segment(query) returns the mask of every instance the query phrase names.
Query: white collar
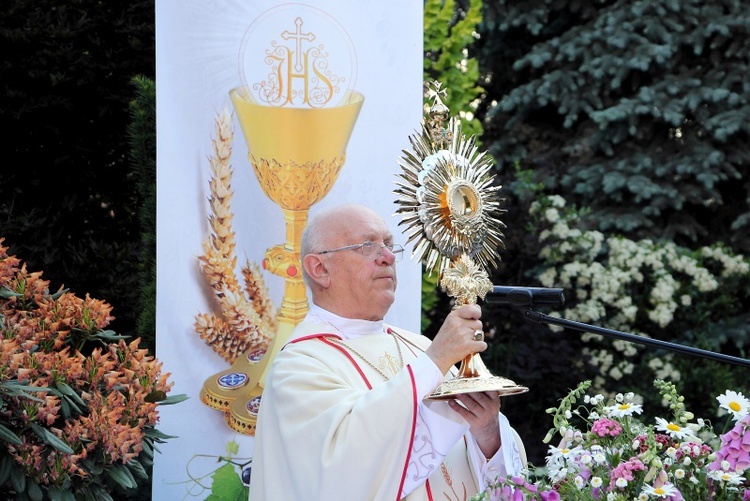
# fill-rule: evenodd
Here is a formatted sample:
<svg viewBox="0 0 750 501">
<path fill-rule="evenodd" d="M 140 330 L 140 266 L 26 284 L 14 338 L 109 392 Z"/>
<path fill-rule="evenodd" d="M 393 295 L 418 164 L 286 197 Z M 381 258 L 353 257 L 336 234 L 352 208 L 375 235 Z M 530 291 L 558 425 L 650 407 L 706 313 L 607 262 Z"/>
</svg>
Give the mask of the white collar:
<svg viewBox="0 0 750 501">
<path fill-rule="evenodd" d="M 339 335 L 345 339 L 353 339 L 368 335 L 381 334 L 385 331 L 385 324 L 383 320 L 376 321 L 372 321 L 360 319 L 352 319 L 339 316 L 312 303 L 304 321 L 316 321 L 320 323 L 326 324 L 334 329 L 334 333 Z"/>
</svg>

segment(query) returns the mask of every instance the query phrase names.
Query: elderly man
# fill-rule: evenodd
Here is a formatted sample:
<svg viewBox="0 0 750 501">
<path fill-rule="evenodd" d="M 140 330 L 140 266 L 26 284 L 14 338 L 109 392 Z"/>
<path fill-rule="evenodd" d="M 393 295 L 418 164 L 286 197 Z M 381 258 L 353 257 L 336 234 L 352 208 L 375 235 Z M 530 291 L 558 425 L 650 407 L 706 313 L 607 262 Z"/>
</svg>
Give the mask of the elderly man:
<svg viewBox="0 0 750 501">
<path fill-rule="evenodd" d="M 395 243 L 384 221 L 373 211 L 355 204 L 326 210 L 310 221 L 302 236 L 302 256 L 305 279 L 311 291 L 313 306 L 273 362 L 264 390 L 256 434 L 250 495 L 251 500 L 466 500 L 497 476 L 518 473 L 525 461 L 522 443 L 499 410 L 500 401 L 496 392 L 465 394 L 448 401 L 424 400 L 465 356 L 487 349 L 486 342 L 474 340 L 473 333 L 482 327 L 480 306 L 467 304 L 451 312 L 431 343 L 428 338 L 385 325 L 383 319 L 394 301 L 397 282 L 395 265 L 404 249 Z"/>
</svg>

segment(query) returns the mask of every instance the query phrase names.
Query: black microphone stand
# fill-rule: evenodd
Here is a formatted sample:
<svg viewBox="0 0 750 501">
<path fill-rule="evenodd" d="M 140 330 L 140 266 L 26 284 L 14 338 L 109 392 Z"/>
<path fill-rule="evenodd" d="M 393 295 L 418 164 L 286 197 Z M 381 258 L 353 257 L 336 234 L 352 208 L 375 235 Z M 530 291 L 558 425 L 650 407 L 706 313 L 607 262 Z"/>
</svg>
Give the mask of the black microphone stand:
<svg viewBox="0 0 750 501">
<path fill-rule="evenodd" d="M 750 367 L 750 360 L 669 342 L 644 337 L 620 331 L 591 325 L 551 316 L 530 309 L 523 312 L 524 318 L 530 321 L 561 326 L 581 331 L 599 334 L 609 337 L 636 343 L 655 348 L 659 348 L 681 353 L 697 356 L 716 361 L 725 362 L 746 367 Z"/>
<path fill-rule="evenodd" d="M 676 352 L 700 357 L 716 361 L 729 363 L 746 367 L 750 367 L 750 360 L 669 342 L 639 336 L 621 331 L 595 326 L 558 317 L 554 317 L 532 310 L 533 302 L 533 297 L 529 294 L 525 305 L 520 299 L 524 296 L 515 297 L 512 306 L 522 312 L 525 319 L 538 323 L 545 323 L 569 328 L 580 331 L 594 333 L 609 337 L 643 345 L 648 347 L 664 349 Z"/>
</svg>

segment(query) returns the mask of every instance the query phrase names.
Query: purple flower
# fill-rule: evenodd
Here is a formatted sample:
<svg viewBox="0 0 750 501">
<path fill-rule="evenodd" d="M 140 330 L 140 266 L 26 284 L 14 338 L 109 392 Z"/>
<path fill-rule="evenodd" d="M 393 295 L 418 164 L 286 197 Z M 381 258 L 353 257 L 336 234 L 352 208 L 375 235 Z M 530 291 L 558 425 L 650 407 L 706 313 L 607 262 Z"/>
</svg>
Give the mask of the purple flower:
<svg viewBox="0 0 750 501">
<path fill-rule="evenodd" d="M 710 470 L 722 470 L 721 464 L 724 460 L 728 462 L 732 471 L 745 472 L 750 466 L 750 415 L 746 415 L 742 420 L 738 421 L 734 427 L 725 434 L 721 436 L 721 449 L 716 453 L 716 458 L 709 467 Z"/>
<path fill-rule="evenodd" d="M 558 492 L 554 490 L 546 490 L 548 491 L 544 491 L 540 492 L 540 494 L 542 501 L 560 501 L 560 496 Z"/>
</svg>

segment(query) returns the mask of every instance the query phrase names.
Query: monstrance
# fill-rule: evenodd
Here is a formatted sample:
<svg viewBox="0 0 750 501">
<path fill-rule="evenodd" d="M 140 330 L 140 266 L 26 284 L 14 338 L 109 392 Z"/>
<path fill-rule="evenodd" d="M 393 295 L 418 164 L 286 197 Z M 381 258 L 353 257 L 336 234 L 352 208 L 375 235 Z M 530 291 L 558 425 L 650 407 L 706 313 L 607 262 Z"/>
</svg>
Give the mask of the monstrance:
<svg viewBox="0 0 750 501">
<path fill-rule="evenodd" d="M 478 298 L 483 298 L 494 287 L 488 277 L 488 270 L 499 262 L 498 248 L 502 246 L 504 224 L 498 217 L 505 211 L 499 207 L 498 186 L 493 184 L 492 159 L 476 146 L 474 137 L 464 137 L 459 119 L 451 117 L 440 96 L 445 94 L 439 83 L 433 83 L 428 94 L 433 101 L 427 116 L 423 121 L 420 133 L 409 137 L 412 151 L 404 151 L 399 163 L 403 172 L 397 175 L 396 202 L 408 243 L 415 241 L 412 257 L 424 263 L 428 273 L 437 268 L 440 274 L 440 284 L 449 295 L 455 298 L 455 308 L 468 304 L 475 304 Z M 445 382 L 426 398 L 431 399 L 449 399 L 459 394 L 497 390 L 501 396 L 527 392 L 528 388 L 517 384 L 509 379 L 492 375 L 477 353 L 463 358 L 457 376 Z"/>
</svg>

